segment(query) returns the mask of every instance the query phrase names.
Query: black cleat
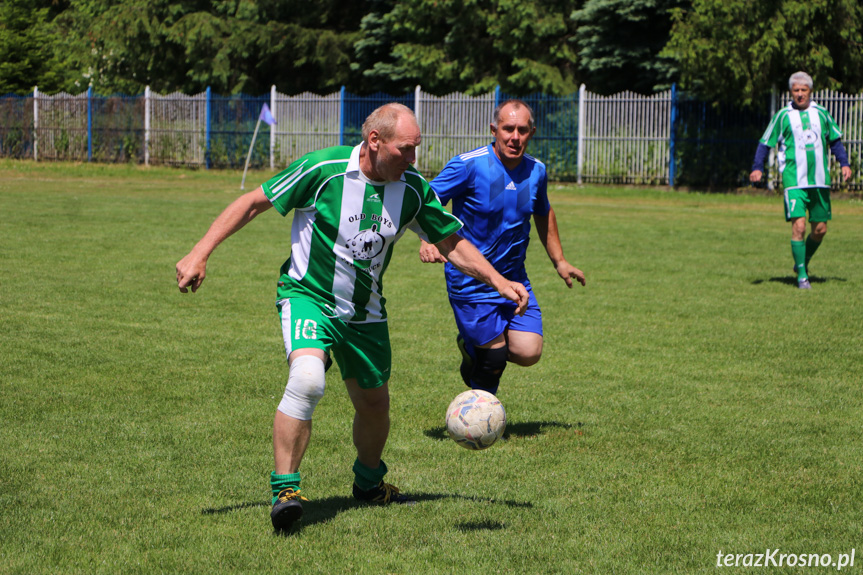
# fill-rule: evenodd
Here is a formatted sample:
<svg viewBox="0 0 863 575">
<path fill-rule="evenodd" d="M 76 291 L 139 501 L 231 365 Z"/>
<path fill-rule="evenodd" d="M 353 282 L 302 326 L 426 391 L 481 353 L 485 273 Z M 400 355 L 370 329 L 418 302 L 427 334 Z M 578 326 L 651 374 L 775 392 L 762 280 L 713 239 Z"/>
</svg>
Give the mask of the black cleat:
<svg viewBox="0 0 863 575">
<path fill-rule="evenodd" d="M 288 531 L 295 521 L 299 520 L 302 516 L 303 510 L 301 501 L 308 501 L 308 499 L 300 495 L 300 489 L 295 491 L 291 488 L 287 488 L 279 491 L 278 498 L 271 511 L 271 519 L 273 526 L 276 531 Z"/>
<path fill-rule="evenodd" d="M 353 495 L 355 499 L 364 502 L 384 505 L 394 503 L 399 504 L 414 505 L 416 501 L 405 495 L 400 493 L 398 488 L 390 484 L 385 483 L 381 481 L 378 486 L 369 490 L 362 490 L 355 482 L 353 486 Z"/>
</svg>

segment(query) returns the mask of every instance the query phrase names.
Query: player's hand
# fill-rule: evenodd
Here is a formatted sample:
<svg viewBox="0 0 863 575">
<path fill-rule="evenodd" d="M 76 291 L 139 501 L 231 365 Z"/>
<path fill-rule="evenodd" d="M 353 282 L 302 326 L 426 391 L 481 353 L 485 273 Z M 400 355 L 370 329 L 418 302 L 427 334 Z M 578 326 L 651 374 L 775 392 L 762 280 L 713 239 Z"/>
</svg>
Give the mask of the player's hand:
<svg viewBox="0 0 863 575">
<path fill-rule="evenodd" d="M 443 256 L 435 245 L 422 241 L 419 253 L 420 260 L 424 263 L 445 263 L 449 260 Z"/>
<path fill-rule="evenodd" d="M 852 175 L 852 171 L 850 167 L 851 166 L 843 166 L 841 169 L 842 179 L 843 183 L 850 179 Z"/>
<path fill-rule="evenodd" d="M 764 173 L 760 170 L 756 170 L 752 171 L 749 178 L 751 183 L 757 183 L 761 181 L 763 174 Z"/>
<path fill-rule="evenodd" d="M 176 265 L 176 271 L 178 287 L 181 293 L 188 293 L 188 289 L 191 288 L 192 292 L 196 292 L 203 282 L 206 275 L 206 259 L 202 259 L 191 253 L 181 259 Z"/>
<path fill-rule="evenodd" d="M 577 280 L 582 286 L 586 285 L 585 275 L 581 270 L 573 266 L 566 261 L 562 261 L 556 268 L 557 272 L 565 282 L 569 288 L 573 288 L 573 279 Z"/>
<path fill-rule="evenodd" d="M 498 293 L 517 304 L 515 312 L 518 316 L 523 316 L 528 305 L 529 297 L 527 290 L 520 282 L 508 282 Z"/>
</svg>

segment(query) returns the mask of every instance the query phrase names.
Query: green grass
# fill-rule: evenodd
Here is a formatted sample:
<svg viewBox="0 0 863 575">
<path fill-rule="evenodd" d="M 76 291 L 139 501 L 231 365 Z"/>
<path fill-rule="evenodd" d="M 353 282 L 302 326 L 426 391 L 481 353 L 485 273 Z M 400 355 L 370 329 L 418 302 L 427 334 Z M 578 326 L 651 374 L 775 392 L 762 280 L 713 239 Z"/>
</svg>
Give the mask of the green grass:
<svg viewBox="0 0 863 575">
<path fill-rule="evenodd" d="M 309 502 L 299 530 L 289 537 L 274 536 L 268 518 L 271 422 L 288 373 L 274 303 L 276 273 L 289 248 L 289 223 L 270 211 L 222 245 L 211 258 L 207 281 L 196 295 L 177 291 L 173 267 L 238 192 L 240 173 L 0 161 L 0 569 L 0 573 L 666 573 L 713 573 L 719 553 L 848 553 L 863 541 L 863 429 L 863 295 L 863 205 L 857 200 L 836 200 L 828 237 L 812 264 L 813 290 L 801 293 L 792 282 L 789 225 L 784 224 L 779 197 L 726 196 L 629 188 L 554 187 L 551 192 L 568 258 L 587 273 L 587 288 L 565 289 L 536 240 L 529 249 L 529 272 L 544 312 L 547 347 L 537 367 L 507 369 L 500 396 L 508 412 L 510 438 L 483 452 L 468 452 L 444 437 L 443 412 L 461 386 L 453 326 L 440 267 L 419 264 L 416 237 L 406 235 L 396 252 L 386 282 L 393 348 L 392 430 L 385 454 L 391 481 L 420 500 L 411 508 L 358 508 L 349 497 L 354 452 L 350 437 L 352 410 L 337 369 L 331 370 L 302 472 Z M 258 183 L 268 175 L 259 171 L 246 179 Z M 778 566 L 770 572 L 801 572 Z"/>
</svg>

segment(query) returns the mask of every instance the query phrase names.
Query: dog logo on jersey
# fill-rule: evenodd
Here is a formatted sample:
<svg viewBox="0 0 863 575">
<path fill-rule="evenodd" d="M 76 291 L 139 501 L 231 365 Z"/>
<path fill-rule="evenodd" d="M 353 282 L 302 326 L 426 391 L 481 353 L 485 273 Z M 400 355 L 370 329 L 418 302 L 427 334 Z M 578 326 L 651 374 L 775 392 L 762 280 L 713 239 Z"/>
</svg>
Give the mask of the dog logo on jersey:
<svg viewBox="0 0 863 575">
<path fill-rule="evenodd" d="M 360 232 L 346 243 L 346 247 L 351 251 L 354 259 L 359 260 L 370 260 L 380 254 L 384 247 L 385 241 L 384 237 L 378 232 L 377 224 L 373 224 L 372 228 Z"/>
<path fill-rule="evenodd" d="M 802 131 L 800 141 L 801 147 L 809 149 L 813 148 L 818 142 L 819 138 L 818 133 L 814 130 L 810 129 L 806 129 Z"/>
</svg>

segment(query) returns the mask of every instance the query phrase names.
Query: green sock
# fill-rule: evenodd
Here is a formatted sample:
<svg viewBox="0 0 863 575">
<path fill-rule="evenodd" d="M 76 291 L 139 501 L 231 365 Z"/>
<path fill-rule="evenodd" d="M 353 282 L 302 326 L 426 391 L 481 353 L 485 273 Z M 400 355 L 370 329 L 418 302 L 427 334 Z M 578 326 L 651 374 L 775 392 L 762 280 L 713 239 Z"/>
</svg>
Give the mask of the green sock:
<svg viewBox="0 0 863 575">
<path fill-rule="evenodd" d="M 359 488 L 365 491 L 378 486 L 387 472 L 387 465 L 381 460 L 378 469 L 371 469 L 363 464 L 357 459 L 353 465 L 353 469 L 355 476 L 355 481 Z"/>
<path fill-rule="evenodd" d="M 791 240 L 791 246 L 792 254 L 795 264 L 795 268 L 798 275 L 798 280 L 807 279 L 808 277 L 806 271 L 805 259 L 806 251 L 806 245 L 804 241 L 797 241 Z"/>
<path fill-rule="evenodd" d="M 295 491 L 299 490 L 300 480 L 300 473 L 298 472 L 291 474 L 277 475 L 273 470 L 270 477 L 270 482 L 273 496 L 272 500 L 272 504 L 275 504 L 278 498 L 279 491 L 290 487 Z"/>
<path fill-rule="evenodd" d="M 810 234 L 806 239 L 805 246 L 805 265 L 808 271 L 808 265 L 812 257 L 817 250 L 821 246 L 821 241 L 814 240 Z"/>
</svg>

